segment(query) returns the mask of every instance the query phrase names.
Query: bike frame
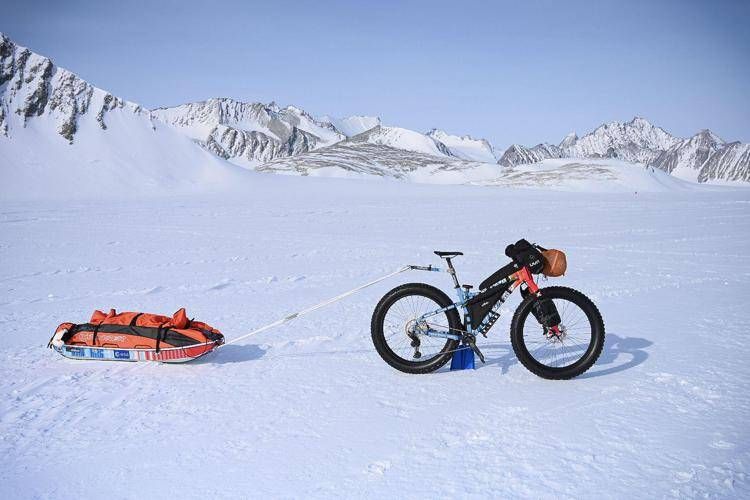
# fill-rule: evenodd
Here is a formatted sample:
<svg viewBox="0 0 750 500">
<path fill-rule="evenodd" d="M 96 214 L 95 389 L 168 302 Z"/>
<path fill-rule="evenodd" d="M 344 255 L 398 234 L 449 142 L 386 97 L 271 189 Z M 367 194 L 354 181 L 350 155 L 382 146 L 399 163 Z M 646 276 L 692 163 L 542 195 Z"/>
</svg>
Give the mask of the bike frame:
<svg viewBox="0 0 750 500">
<path fill-rule="evenodd" d="M 452 264 L 450 258 L 446 258 L 447 270 L 431 266 L 409 266 L 411 269 L 436 272 L 446 272 L 451 275 L 458 300 L 449 306 L 429 312 L 419 317 L 415 321 L 422 321 L 452 309 L 456 309 L 463 314 L 464 323 L 467 333 L 474 336 L 490 323 L 489 315 L 478 325 L 474 326 L 470 319 L 467 302 L 482 292 L 472 292 L 460 284 L 455 269 Z M 522 285 L 526 285 L 530 293 L 535 294 L 540 290 L 529 268 L 525 266 L 516 272 L 497 282 L 493 286 L 504 286 L 509 287 L 493 307 L 492 311 L 496 312 L 515 289 Z M 430 328 L 421 332 L 427 336 L 457 340 L 461 340 L 463 336 L 444 331 L 434 330 Z"/>
</svg>

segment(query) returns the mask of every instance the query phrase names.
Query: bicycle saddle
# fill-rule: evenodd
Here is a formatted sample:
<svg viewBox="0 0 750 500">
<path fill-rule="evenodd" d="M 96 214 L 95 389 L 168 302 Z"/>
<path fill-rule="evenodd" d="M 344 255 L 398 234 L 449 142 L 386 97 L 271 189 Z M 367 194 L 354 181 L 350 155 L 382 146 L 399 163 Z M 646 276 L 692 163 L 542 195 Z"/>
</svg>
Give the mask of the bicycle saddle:
<svg viewBox="0 0 750 500">
<path fill-rule="evenodd" d="M 438 256 L 442 258 L 451 258 L 457 256 L 463 255 L 463 253 L 462 252 L 454 251 L 434 251 L 434 253 Z"/>
</svg>

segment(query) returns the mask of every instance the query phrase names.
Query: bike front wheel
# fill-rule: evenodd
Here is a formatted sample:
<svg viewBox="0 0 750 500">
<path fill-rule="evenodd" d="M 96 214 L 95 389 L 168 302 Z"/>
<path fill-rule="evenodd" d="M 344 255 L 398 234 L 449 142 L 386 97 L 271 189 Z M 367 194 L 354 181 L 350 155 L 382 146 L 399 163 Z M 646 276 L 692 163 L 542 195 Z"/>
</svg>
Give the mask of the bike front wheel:
<svg viewBox="0 0 750 500">
<path fill-rule="evenodd" d="M 432 286 L 420 283 L 410 283 L 393 289 L 382 298 L 374 310 L 371 323 L 371 334 L 375 348 L 384 361 L 394 368 L 403 372 L 417 374 L 433 372 L 441 367 L 450 360 L 452 353 L 458 346 L 457 340 L 428 336 L 425 331 L 438 331 L 460 335 L 463 326 L 455 308 L 446 310 L 421 320 L 423 316 L 438 310 L 451 306 L 452 302 L 446 294 Z"/>
<path fill-rule="evenodd" d="M 548 287 L 540 289 L 540 297 L 530 293 L 520 304 L 514 315 L 511 326 L 511 342 L 517 357 L 522 364 L 533 373 L 543 378 L 559 380 L 573 378 L 587 371 L 597 360 L 603 350 L 605 332 L 602 318 L 595 304 L 582 293 L 568 287 Z M 555 325 L 543 325 L 534 313 L 539 301 L 551 300 L 559 318 L 555 317 Z"/>
</svg>

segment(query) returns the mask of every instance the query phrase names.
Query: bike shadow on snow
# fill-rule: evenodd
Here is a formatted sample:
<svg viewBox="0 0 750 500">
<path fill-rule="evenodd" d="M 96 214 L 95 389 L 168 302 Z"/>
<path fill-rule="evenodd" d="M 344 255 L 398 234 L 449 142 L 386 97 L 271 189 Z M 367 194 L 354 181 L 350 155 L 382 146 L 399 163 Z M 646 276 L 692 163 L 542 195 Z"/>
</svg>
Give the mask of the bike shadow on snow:
<svg viewBox="0 0 750 500">
<path fill-rule="evenodd" d="M 598 360 L 591 369 L 577 378 L 581 379 L 598 377 L 612 374 L 633 368 L 643 363 L 648 359 L 649 355 L 646 349 L 653 345 L 653 342 L 647 339 L 636 337 L 624 337 L 607 332 L 605 339 L 605 346 Z M 487 363 L 483 366 L 500 366 L 502 374 L 506 374 L 510 367 L 519 363 L 510 343 L 496 343 L 485 345 L 493 351 L 498 348 L 506 350 L 502 355 L 496 356 L 494 351 L 486 354 Z M 476 364 L 480 369 L 483 365 L 477 359 Z"/>
<path fill-rule="evenodd" d="M 608 375 L 633 368 L 643 363 L 648 359 L 649 355 L 646 349 L 653 345 L 653 342 L 647 339 L 636 337 L 622 337 L 615 334 L 607 333 L 605 337 L 605 345 L 602 353 L 597 361 L 591 369 L 579 377 L 580 379 L 591 378 Z"/>
<path fill-rule="evenodd" d="M 502 375 L 508 373 L 510 367 L 518 363 L 516 356 L 510 343 L 493 343 L 482 345 L 478 343 L 479 348 L 482 349 L 487 348 L 487 352 L 485 354 L 486 363 L 483 365 L 479 359 L 475 359 L 475 366 L 479 368 L 496 365 L 500 366 Z M 497 356 L 499 350 L 504 350 L 505 352 L 501 356 Z"/>
<path fill-rule="evenodd" d="M 649 355 L 646 349 L 653 345 L 653 342 L 647 339 L 635 337 L 624 337 L 607 332 L 603 351 L 596 363 L 591 369 L 577 378 L 581 379 L 598 377 L 612 374 L 633 368 L 643 363 L 648 359 Z M 257 345 L 250 344 L 246 345 L 227 345 L 194 361 L 197 364 L 223 364 L 243 362 L 257 360 L 265 356 L 269 349 Z M 506 374 L 511 367 L 519 363 L 510 343 L 490 343 L 479 346 L 486 349 L 486 364 L 482 365 L 477 358 L 476 363 L 477 368 L 493 366 L 500 366 L 502 374 Z M 375 349 L 363 349 L 359 350 L 323 351 L 285 354 L 278 354 L 273 357 L 299 357 L 361 353 L 370 353 Z"/>
</svg>

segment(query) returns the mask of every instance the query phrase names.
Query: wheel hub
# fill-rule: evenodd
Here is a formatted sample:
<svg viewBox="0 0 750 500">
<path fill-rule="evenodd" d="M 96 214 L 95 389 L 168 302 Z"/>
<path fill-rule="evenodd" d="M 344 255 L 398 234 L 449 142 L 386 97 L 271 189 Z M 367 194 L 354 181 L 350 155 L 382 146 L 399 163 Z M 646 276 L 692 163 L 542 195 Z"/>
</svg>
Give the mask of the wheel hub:
<svg viewBox="0 0 750 500">
<path fill-rule="evenodd" d="M 560 324 L 555 327 L 544 327 L 544 335 L 546 338 L 555 342 L 559 341 L 560 342 L 564 341 L 567 335 L 566 329 L 563 324 Z"/>
</svg>

